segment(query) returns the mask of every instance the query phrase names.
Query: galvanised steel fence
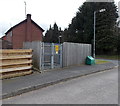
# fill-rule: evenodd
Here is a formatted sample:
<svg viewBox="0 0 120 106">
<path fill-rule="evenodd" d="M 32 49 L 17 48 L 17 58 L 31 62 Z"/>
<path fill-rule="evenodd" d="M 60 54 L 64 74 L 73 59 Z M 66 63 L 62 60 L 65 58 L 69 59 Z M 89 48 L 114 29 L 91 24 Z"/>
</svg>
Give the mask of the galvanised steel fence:
<svg viewBox="0 0 120 106">
<path fill-rule="evenodd" d="M 36 41 L 32 41 L 34 42 L 26 42 L 23 44 L 23 48 L 28 49 L 33 49 L 33 66 L 41 71 L 51 69 L 65 67 L 76 65 L 84 64 L 85 62 L 85 60 L 87 56 L 91 56 L 91 44 L 87 44 L 73 43 L 64 42 L 63 44 L 51 43 L 47 43 Z"/>
</svg>

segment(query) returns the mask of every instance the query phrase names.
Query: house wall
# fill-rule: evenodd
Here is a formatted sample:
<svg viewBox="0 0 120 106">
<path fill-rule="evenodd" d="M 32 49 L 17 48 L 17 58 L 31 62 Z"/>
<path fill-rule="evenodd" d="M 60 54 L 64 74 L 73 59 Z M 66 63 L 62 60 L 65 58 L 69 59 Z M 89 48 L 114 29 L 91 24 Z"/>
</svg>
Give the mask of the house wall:
<svg viewBox="0 0 120 106">
<path fill-rule="evenodd" d="M 26 36 L 26 23 L 23 23 L 14 28 L 12 32 L 13 32 L 12 40 L 13 46 L 14 49 L 18 49 L 19 47 L 19 49 L 22 48 L 23 44 L 24 40 L 25 42 Z"/>
<path fill-rule="evenodd" d="M 4 40 L 8 40 L 6 38 L 8 37 L 4 36 L 1 38 Z"/>
<path fill-rule="evenodd" d="M 32 29 L 32 39 L 31 37 L 32 40 L 30 41 L 42 41 L 42 31 L 37 27 L 36 27 L 33 23 L 31 27 Z"/>
<path fill-rule="evenodd" d="M 12 29 L 11 31 L 7 33 L 6 38 L 8 41 L 12 42 L 13 46 L 13 49 L 21 49 L 23 46 L 23 42 L 27 42 L 38 41 L 42 41 L 42 30 L 41 30 L 33 23 L 31 19 L 31 15 L 29 13 L 27 16 L 27 20 L 21 23 L 13 28 Z"/>
<path fill-rule="evenodd" d="M 6 40 L 10 42 L 12 42 L 12 31 L 11 31 L 7 34 L 8 35 L 4 37 L 4 40 Z"/>
<path fill-rule="evenodd" d="M 10 42 L 6 40 L 0 39 L 0 49 L 12 49 L 12 43 L 10 43 Z"/>
</svg>

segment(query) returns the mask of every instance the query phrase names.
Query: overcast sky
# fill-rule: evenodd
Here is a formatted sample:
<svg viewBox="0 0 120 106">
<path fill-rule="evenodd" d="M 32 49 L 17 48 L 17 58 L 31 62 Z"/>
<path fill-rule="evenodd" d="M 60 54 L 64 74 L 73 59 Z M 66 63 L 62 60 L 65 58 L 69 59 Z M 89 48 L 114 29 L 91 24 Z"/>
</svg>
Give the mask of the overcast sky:
<svg viewBox="0 0 120 106">
<path fill-rule="evenodd" d="M 57 24 L 57 25 L 63 29 L 68 27 L 68 25 L 71 21 L 71 20 L 75 15 L 78 10 L 78 8 L 87 0 L 0 0 L 0 37 L 4 35 L 4 34 L 9 28 L 22 21 L 25 19 L 25 6 L 24 1 L 26 1 L 27 5 L 26 4 L 27 9 L 27 13 L 31 14 L 32 16 L 31 18 L 39 25 L 45 30 L 47 30 L 49 28 L 50 24 L 53 25 L 55 21 Z M 119 0 L 115 0 L 117 6 Z"/>
</svg>

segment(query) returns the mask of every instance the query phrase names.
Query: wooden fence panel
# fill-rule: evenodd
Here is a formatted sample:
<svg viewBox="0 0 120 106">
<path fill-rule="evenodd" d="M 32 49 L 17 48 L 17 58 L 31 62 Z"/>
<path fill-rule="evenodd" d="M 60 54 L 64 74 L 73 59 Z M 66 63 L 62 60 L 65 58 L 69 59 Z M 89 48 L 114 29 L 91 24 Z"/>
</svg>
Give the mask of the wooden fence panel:
<svg viewBox="0 0 120 106">
<path fill-rule="evenodd" d="M 1 55 L 0 58 L 1 63 L 0 66 L 0 75 L 1 73 L 0 79 L 9 78 L 17 76 L 24 75 L 32 73 L 32 49 L 8 49 L 10 50 L 6 49 L 2 50 L 1 48 L 0 52 L 1 50 L 0 55 Z"/>
</svg>

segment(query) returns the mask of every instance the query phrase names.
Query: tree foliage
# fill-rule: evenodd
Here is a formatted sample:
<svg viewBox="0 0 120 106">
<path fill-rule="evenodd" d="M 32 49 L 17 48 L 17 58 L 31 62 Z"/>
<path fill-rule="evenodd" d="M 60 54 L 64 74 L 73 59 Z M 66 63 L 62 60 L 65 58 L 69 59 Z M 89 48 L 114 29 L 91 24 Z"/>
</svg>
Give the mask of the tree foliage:
<svg viewBox="0 0 120 106">
<path fill-rule="evenodd" d="M 43 40 L 45 41 L 43 42 L 54 43 L 58 43 L 59 41 L 59 37 L 61 34 L 62 32 L 60 27 L 59 29 L 56 23 L 55 22 L 52 28 L 51 29 L 51 24 L 49 30 L 48 29 L 45 35 Z"/>
<path fill-rule="evenodd" d="M 61 36 L 62 36 L 61 42 L 62 40 L 62 42 L 66 41 L 69 42 L 84 43 L 93 44 L 94 28 L 94 13 L 96 10 L 96 33 L 96 48 L 97 54 L 101 54 L 104 53 L 109 54 L 117 50 L 118 44 L 118 31 L 119 29 L 116 24 L 116 21 L 118 17 L 117 11 L 117 7 L 115 6 L 114 2 L 84 2 L 82 6 L 79 7 L 75 17 L 73 17 L 71 22 L 67 28 L 63 31 L 61 31 L 60 27 L 59 29 L 56 23 L 54 23 L 53 27 L 50 26 L 49 30 L 47 30 L 47 31 L 44 38 L 44 42 L 56 43 L 60 42 L 59 41 L 58 37 Z M 101 9 L 105 9 L 105 11 L 104 12 L 100 12 Z"/>
<path fill-rule="evenodd" d="M 78 12 L 77 12 L 75 17 L 73 18 L 71 23 L 68 28 L 67 32 L 69 36 L 67 40 L 68 41 L 83 43 L 87 43 L 91 44 L 93 42 L 94 28 L 94 11 L 96 11 L 96 48 L 98 52 L 97 53 L 103 52 L 108 53 L 113 52 L 116 47 L 117 40 L 116 42 L 115 28 L 117 17 L 118 19 L 117 9 L 114 3 L 115 2 L 85 2 L 80 8 L 79 6 Z M 100 12 L 98 11 L 102 9 L 105 9 L 106 11 L 100 13 Z"/>
</svg>

